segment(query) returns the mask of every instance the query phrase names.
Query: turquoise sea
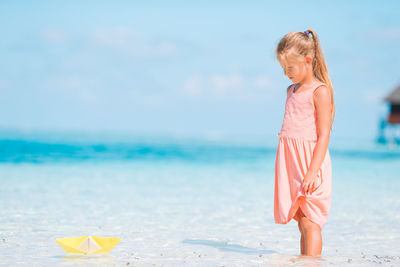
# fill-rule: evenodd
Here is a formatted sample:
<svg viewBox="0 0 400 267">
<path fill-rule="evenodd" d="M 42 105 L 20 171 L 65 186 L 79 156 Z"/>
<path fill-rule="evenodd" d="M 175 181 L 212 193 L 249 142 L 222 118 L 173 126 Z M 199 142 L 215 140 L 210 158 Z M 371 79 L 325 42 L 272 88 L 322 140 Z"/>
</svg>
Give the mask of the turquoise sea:
<svg viewBox="0 0 400 267">
<path fill-rule="evenodd" d="M 50 134 L 34 135 L 2 135 L 0 142 L 0 266 L 379 266 L 400 266 L 400 199 L 399 194 L 400 148 L 384 146 L 361 140 L 339 140 L 332 136 L 329 148 L 332 160 L 333 176 L 332 205 L 329 220 L 323 230 L 323 257 L 317 262 L 290 261 L 299 254 L 299 234 L 295 220 L 286 225 L 275 225 L 273 215 L 274 163 L 278 137 L 274 136 L 259 140 L 250 140 L 160 137 L 103 136 Z M 88 235 L 118 237 L 123 240 L 109 253 L 96 255 L 68 254 L 54 241 L 58 238 Z"/>
</svg>

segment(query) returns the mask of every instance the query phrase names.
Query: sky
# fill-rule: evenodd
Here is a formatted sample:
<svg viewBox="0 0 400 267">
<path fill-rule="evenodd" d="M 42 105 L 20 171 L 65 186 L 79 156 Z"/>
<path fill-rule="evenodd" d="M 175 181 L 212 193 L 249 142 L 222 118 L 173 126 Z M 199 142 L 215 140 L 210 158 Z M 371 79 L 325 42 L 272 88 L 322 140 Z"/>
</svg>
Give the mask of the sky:
<svg viewBox="0 0 400 267">
<path fill-rule="evenodd" d="M 291 83 L 284 75 L 274 53 L 277 43 L 287 32 L 314 29 L 318 34 L 333 84 L 336 114 L 331 137 L 344 138 L 375 139 L 380 118 L 387 116 L 388 106 L 382 99 L 400 84 L 400 19 L 398 13 L 400 1 L 301 1 L 256 1 L 10 1 L 1 1 L 0 6 L 0 81 L 1 103 L 0 130 L 100 132 L 142 134 L 204 136 L 219 138 L 238 136 L 245 138 L 276 138 L 282 123 L 287 86 Z"/>
</svg>

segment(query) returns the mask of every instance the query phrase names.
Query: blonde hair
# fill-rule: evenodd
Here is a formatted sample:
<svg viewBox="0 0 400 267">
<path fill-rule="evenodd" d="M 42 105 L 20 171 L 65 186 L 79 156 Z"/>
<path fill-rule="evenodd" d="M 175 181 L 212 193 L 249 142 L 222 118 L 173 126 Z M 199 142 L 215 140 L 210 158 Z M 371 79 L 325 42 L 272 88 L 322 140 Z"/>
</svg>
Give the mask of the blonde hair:
<svg viewBox="0 0 400 267">
<path fill-rule="evenodd" d="M 313 58 L 312 67 L 314 76 L 320 81 L 326 84 L 330 91 L 331 95 L 331 102 L 332 106 L 331 117 L 331 131 L 336 110 L 334 102 L 333 93 L 334 93 L 332 83 L 328 74 L 326 63 L 324 58 L 317 34 L 314 30 L 308 29 L 307 31 L 301 32 L 291 32 L 285 35 L 280 41 L 277 47 L 276 52 L 277 58 L 279 62 L 285 61 L 288 56 L 296 56 L 298 59 L 302 56 L 311 55 Z"/>
</svg>

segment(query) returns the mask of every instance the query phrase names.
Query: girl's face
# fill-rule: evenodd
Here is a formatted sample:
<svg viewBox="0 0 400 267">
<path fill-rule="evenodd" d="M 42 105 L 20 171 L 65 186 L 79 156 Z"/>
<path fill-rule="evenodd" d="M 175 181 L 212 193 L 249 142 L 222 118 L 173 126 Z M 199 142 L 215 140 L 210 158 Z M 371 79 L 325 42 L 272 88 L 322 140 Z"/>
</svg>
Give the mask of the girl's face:
<svg viewBox="0 0 400 267">
<path fill-rule="evenodd" d="M 299 59 L 291 57 L 286 57 L 286 59 L 282 62 L 280 62 L 284 72 L 284 75 L 288 77 L 293 83 L 298 83 L 302 81 L 306 76 L 307 72 L 307 65 L 305 60 L 301 61 Z"/>
</svg>

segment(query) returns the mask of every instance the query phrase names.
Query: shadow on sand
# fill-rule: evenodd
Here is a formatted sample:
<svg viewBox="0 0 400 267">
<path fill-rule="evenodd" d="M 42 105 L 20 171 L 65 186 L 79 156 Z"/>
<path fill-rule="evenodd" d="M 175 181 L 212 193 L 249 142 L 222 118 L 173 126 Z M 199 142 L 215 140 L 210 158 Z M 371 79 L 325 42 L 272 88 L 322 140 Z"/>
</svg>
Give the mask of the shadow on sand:
<svg viewBox="0 0 400 267">
<path fill-rule="evenodd" d="M 228 242 L 220 242 L 208 240 L 191 240 L 187 239 L 182 241 L 182 243 L 200 245 L 204 245 L 213 247 L 217 248 L 222 251 L 236 252 L 244 254 L 269 254 L 268 258 L 265 262 L 272 266 L 280 266 L 278 267 L 287 266 L 296 266 L 311 267 L 315 267 L 324 266 L 319 263 L 327 261 L 321 258 L 316 258 L 308 256 L 304 256 L 290 255 L 281 254 L 276 251 L 272 250 L 263 250 L 241 246 L 241 245 L 232 244 L 228 244 Z"/>
<path fill-rule="evenodd" d="M 204 245 L 213 247 L 217 248 L 222 251 L 226 251 L 235 252 L 246 254 L 269 254 L 276 253 L 276 251 L 270 250 L 263 250 L 252 248 L 245 247 L 240 245 L 232 244 L 228 244 L 228 242 L 220 242 L 208 240 L 189 240 L 187 239 L 182 241 L 182 243 L 200 245 Z"/>
<path fill-rule="evenodd" d="M 117 264 L 115 256 L 112 255 L 108 253 L 103 253 L 101 254 L 90 254 L 86 255 L 76 254 L 68 254 L 61 256 L 55 256 L 55 258 L 60 258 L 64 260 L 65 262 L 79 264 L 83 264 L 87 265 L 92 264 L 96 265 L 101 264 L 113 264 L 113 265 Z"/>
</svg>

